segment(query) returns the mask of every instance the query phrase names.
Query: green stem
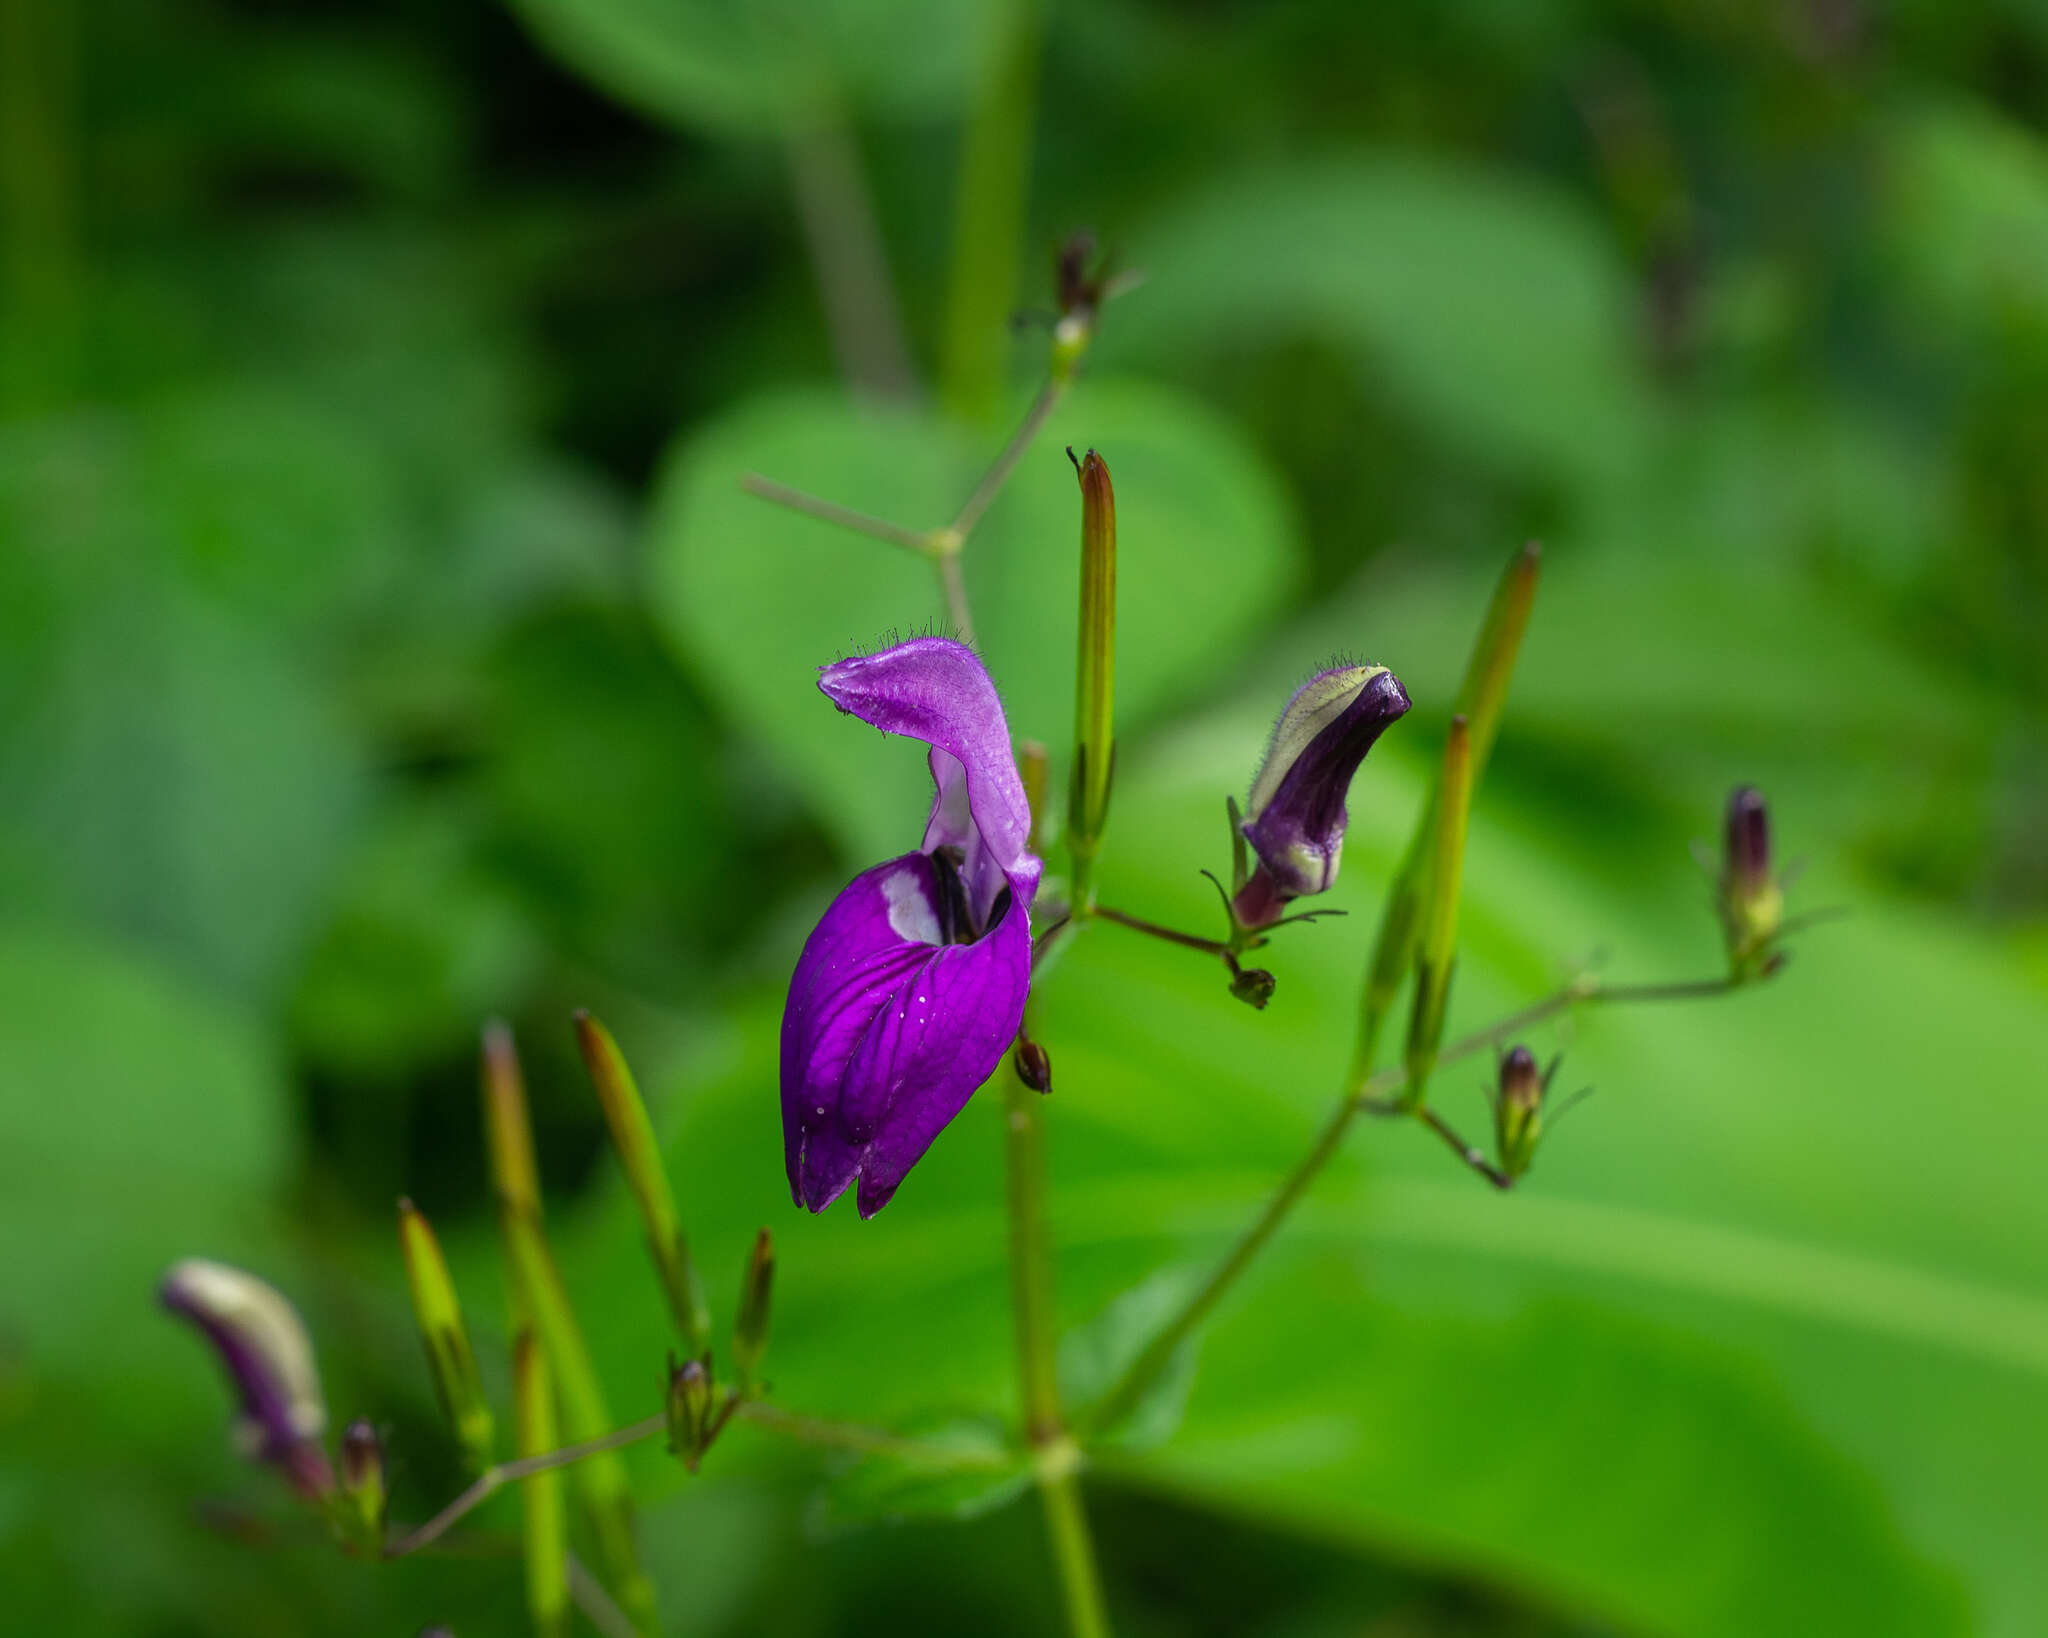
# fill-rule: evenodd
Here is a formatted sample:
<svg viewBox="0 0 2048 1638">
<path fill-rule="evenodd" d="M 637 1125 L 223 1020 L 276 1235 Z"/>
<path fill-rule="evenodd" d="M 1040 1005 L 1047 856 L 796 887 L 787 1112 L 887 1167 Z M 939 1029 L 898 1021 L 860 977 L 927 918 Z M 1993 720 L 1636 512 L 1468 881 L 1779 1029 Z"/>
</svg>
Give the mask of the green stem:
<svg viewBox="0 0 2048 1638">
<path fill-rule="evenodd" d="M 1006 1166 L 1010 1265 L 1024 1436 L 1035 1456 L 1035 1475 L 1045 1513 L 1050 1544 L 1074 1638 L 1109 1638 L 1104 1601 L 1078 1481 L 1079 1451 L 1065 1431 L 1059 1403 L 1050 1252 L 1045 1211 L 1046 1179 L 1043 1097 L 1010 1076 L 1006 1108 Z"/>
<path fill-rule="evenodd" d="M 1041 387 L 1012 436 L 995 458 L 950 525 L 950 534 L 963 544 L 1006 483 L 1063 398 L 1070 380 L 1053 374 Z"/>
<path fill-rule="evenodd" d="M 1045 1218 L 1045 1153 L 1042 1097 L 1011 1076 L 1007 1091 L 1006 1126 L 1006 1168 L 1011 1282 L 1025 1440 L 1035 1449 L 1061 1439 L 1063 1428 L 1058 1399 L 1050 1259 Z"/>
<path fill-rule="evenodd" d="M 657 1415 L 597 1438 L 487 1468 L 478 1478 L 431 1519 L 386 1546 L 385 1558 L 405 1557 L 426 1547 L 506 1484 L 579 1462 L 592 1456 L 641 1441 L 665 1430 L 666 1417 Z"/>
<path fill-rule="evenodd" d="M 843 375 L 856 392 L 885 401 L 904 402 L 918 397 L 916 377 L 904 338 L 882 238 L 854 139 L 844 123 L 828 116 L 789 134 L 788 149 L 797 212 L 816 272 L 832 344 Z"/>
<path fill-rule="evenodd" d="M 822 498 L 756 473 L 747 473 L 741 479 L 741 488 L 748 493 L 827 523 L 851 530 L 925 556 L 936 556 L 936 549 L 931 535 L 907 528 Z"/>
<path fill-rule="evenodd" d="M 1228 957 L 1232 952 L 1228 943 L 1178 931 L 1097 903 L 1084 913 L 1167 942 L 1218 957 Z"/>
<path fill-rule="evenodd" d="M 934 559 L 952 625 L 959 640 L 971 646 L 975 643 L 975 629 L 965 583 L 960 549 L 956 548 L 940 552 Z"/>
<path fill-rule="evenodd" d="M 1017 277 L 1026 211 L 1041 18 L 1038 0 L 1011 0 L 999 10 L 962 147 L 956 194 L 942 374 L 942 396 L 946 409 L 967 420 L 986 419 L 1000 402 L 1009 317 L 1016 303 Z"/>
<path fill-rule="evenodd" d="M 1039 1489 L 1052 1550 L 1059 1572 L 1069 1628 L 1075 1638 L 1110 1638 L 1111 1631 L 1103 1598 L 1100 1577 L 1077 1475 L 1070 1466 L 1056 1473 L 1041 1476 Z"/>
</svg>

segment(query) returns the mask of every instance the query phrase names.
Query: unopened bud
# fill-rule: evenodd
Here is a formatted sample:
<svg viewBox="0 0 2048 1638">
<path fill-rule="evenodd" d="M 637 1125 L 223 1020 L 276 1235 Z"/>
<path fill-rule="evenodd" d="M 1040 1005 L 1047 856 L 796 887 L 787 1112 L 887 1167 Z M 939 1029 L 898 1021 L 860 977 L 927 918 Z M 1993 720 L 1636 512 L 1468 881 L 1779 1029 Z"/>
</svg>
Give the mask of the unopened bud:
<svg viewBox="0 0 2048 1638">
<path fill-rule="evenodd" d="M 1049 1093 L 1052 1087 L 1052 1068 L 1049 1054 L 1043 1045 L 1034 1040 L 1020 1036 L 1012 1059 L 1019 1079 L 1029 1088 L 1042 1094 Z"/>
<path fill-rule="evenodd" d="M 1541 1135 L 1543 1107 L 1547 1083 L 1532 1052 L 1525 1045 L 1517 1044 L 1500 1060 L 1497 1096 L 1494 1100 L 1497 1160 L 1501 1170 L 1513 1179 L 1527 1171 Z"/>
<path fill-rule="evenodd" d="M 472 1469 L 480 1472 L 492 1464 L 494 1424 L 449 1268 L 430 1223 L 408 1198 L 397 1204 L 401 1246 L 415 1316 L 439 1403 Z"/>
<path fill-rule="evenodd" d="M 739 1310 L 734 1331 L 732 1354 L 735 1374 L 742 1394 L 752 1390 L 768 1339 L 775 1260 L 772 1235 L 765 1226 L 759 1231 L 750 1252 L 744 1274 Z"/>
<path fill-rule="evenodd" d="M 1055 380 L 1068 381 L 1092 342 L 1099 308 L 1104 298 L 1106 282 L 1098 265 L 1096 239 L 1085 230 L 1073 234 L 1061 245 L 1056 268 L 1056 297 L 1058 313 L 1054 331 L 1051 370 Z"/>
<path fill-rule="evenodd" d="M 1324 892 L 1336 882 L 1347 820 L 1346 796 L 1359 764 L 1386 728 L 1408 711 L 1411 702 L 1398 679 L 1384 666 L 1332 667 L 1299 687 L 1281 713 L 1247 801 L 1242 831 L 1260 863 L 1232 903 L 1240 924 L 1254 929 L 1279 919 L 1287 900 Z"/>
<path fill-rule="evenodd" d="M 683 1230 L 648 1111 L 621 1051 L 605 1026 L 581 1008 L 574 1013 L 576 1035 L 618 1155 L 645 1224 L 650 1251 L 674 1318 L 687 1346 L 699 1352 L 708 1344 L 711 1316 Z"/>
<path fill-rule="evenodd" d="M 1230 993 L 1237 999 L 1258 1010 L 1263 1010 L 1276 990 L 1276 979 L 1270 971 L 1256 968 L 1241 968 L 1234 971 L 1230 985 Z"/>
<path fill-rule="evenodd" d="M 318 1442 L 326 1424 L 326 1412 L 311 1342 L 295 1309 L 274 1287 L 250 1274 L 211 1260 L 192 1258 L 172 1266 L 161 1283 L 160 1298 L 166 1308 L 193 1321 L 215 1349 L 237 1395 L 239 1413 L 235 1428 L 237 1443 L 248 1457 L 279 1468 L 303 1495 L 318 1499 L 332 1492 L 334 1475 Z"/>
<path fill-rule="evenodd" d="M 1775 968 L 1775 953 L 1771 948 L 1783 925 L 1784 893 L 1772 867 L 1768 812 L 1763 796 L 1752 786 L 1738 786 L 1730 795 L 1726 814 L 1724 859 L 1719 905 L 1733 974 L 1737 979 L 1764 976 Z"/>
<path fill-rule="evenodd" d="M 342 1538 L 351 1549 L 369 1558 L 382 1552 L 387 1514 L 387 1476 L 383 1444 L 372 1422 L 358 1417 L 344 1431 L 340 1453 L 340 1493 L 335 1509 Z"/>
<path fill-rule="evenodd" d="M 707 1443 L 710 1430 L 714 1395 L 710 1374 L 704 1362 L 698 1359 L 689 1359 L 678 1365 L 671 1354 L 666 1410 L 670 1452 L 694 1469 Z"/>
<path fill-rule="evenodd" d="M 1077 459 L 1069 448 L 1079 479 L 1082 503 L 1080 598 L 1076 701 L 1075 766 L 1069 795 L 1068 844 L 1074 871 L 1073 890 L 1078 905 L 1092 905 L 1092 865 L 1107 817 L 1114 764 L 1114 709 L 1117 538 L 1114 490 L 1107 465 L 1093 449 Z"/>
</svg>

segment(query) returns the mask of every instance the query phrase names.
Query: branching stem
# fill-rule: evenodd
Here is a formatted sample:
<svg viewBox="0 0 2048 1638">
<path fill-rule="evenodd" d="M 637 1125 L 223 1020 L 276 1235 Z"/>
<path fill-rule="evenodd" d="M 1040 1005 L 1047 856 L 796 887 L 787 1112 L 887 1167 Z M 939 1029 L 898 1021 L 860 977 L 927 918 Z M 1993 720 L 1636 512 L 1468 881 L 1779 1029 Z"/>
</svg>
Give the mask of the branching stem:
<svg viewBox="0 0 2048 1638">
<path fill-rule="evenodd" d="M 1182 1343 L 1196 1330 L 1283 1223 L 1307 1189 L 1339 1150 L 1352 1122 L 1359 1113 L 1416 1115 L 1471 1167 L 1497 1187 L 1507 1188 L 1509 1180 L 1426 1106 L 1412 1106 L 1399 1097 L 1406 1084 L 1406 1071 L 1392 1067 L 1344 1091 L 1306 1151 L 1209 1275 L 1104 1396 L 1077 1419 L 1077 1432 L 1084 1437 L 1109 1428 L 1131 1412 L 1166 1368 Z M 1590 976 L 1575 980 L 1542 1001 L 1444 1046 L 1436 1057 L 1439 1065 L 1464 1058 L 1581 1002 L 1653 1002 L 1704 998 L 1726 994 L 1741 986 L 1730 978 L 1643 985 L 1609 986 Z"/>
</svg>

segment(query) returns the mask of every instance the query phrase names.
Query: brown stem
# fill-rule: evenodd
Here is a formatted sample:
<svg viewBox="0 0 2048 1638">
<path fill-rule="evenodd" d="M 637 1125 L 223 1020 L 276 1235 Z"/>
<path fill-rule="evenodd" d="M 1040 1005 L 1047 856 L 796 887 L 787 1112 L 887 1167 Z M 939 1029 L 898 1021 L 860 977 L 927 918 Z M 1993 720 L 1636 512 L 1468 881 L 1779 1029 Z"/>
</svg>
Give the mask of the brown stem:
<svg viewBox="0 0 2048 1638">
<path fill-rule="evenodd" d="M 1135 931 L 1226 960 L 1231 954 L 1230 946 L 1226 943 L 1180 932 L 1097 903 L 1089 913 Z"/>
</svg>

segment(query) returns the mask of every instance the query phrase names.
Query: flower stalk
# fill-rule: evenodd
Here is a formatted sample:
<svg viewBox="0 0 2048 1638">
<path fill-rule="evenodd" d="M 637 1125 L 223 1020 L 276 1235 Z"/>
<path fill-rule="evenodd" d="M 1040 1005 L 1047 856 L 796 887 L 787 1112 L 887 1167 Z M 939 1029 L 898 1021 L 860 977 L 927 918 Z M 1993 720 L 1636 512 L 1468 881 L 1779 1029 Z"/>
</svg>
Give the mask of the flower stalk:
<svg viewBox="0 0 2048 1638">
<path fill-rule="evenodd" d="M 556 1468 L 531 1473 L 522 1489 L 523 1537 L 527 1603 L 537 1638 L 565 1638 L 570 1626 L 570 1592 L 568 1578 L 568 1526 L 562 1473 Z M 536 1334 L 528 1328 L 516 1336 L 513 1354 L 513 1384 L 516 1440 L 519 1458 L 530 1459 L 554 1448 L 559 1438 L 553 1392 L 546 1357 Z"/>
</svg>

